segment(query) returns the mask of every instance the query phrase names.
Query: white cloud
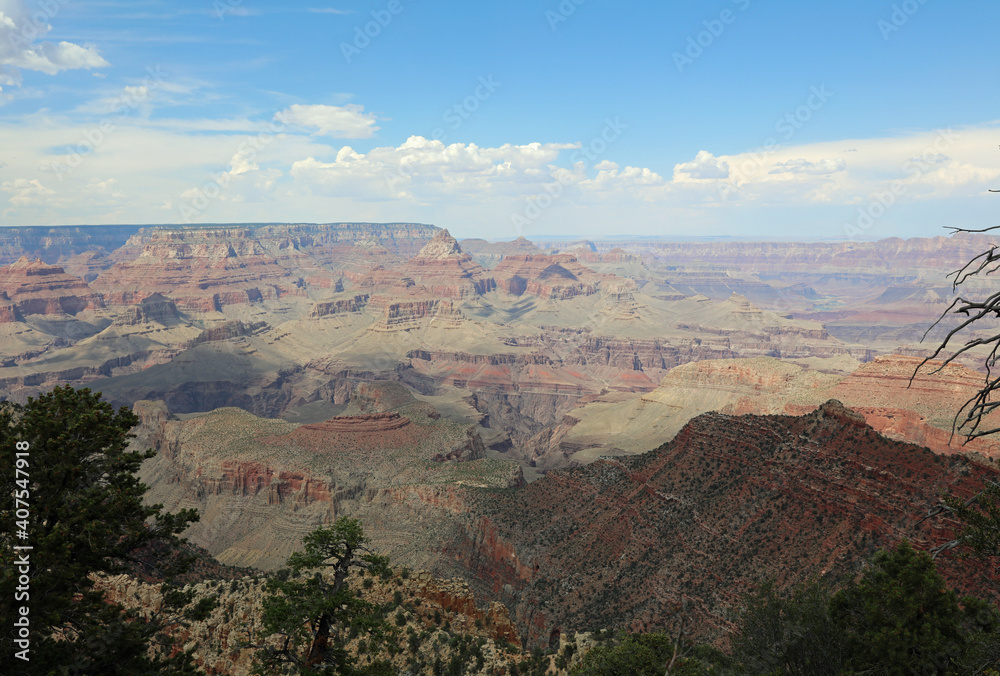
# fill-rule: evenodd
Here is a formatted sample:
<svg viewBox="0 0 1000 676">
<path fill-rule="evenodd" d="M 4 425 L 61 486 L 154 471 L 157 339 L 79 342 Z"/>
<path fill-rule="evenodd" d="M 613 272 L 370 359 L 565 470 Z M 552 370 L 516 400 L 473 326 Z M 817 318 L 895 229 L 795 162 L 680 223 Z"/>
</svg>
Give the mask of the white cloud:
<svg viewBox="0 0 1000 676">
<path fill-rule="evenodd" d="M 729 177 L 730 170 L 728 164 L 707 151 L 702 150 L 697 153 L 694 161 L 675 165 L 674 170 L 675 180 L 692 179 L 698 180 L 713 179 L 724 179 Z"/>
<path fill-rule="evenodd" d="M 43 110 L 31 116 L 6 119 L 0 131 L 0 210 L 7 223 L 181 222 L 181 207 L 213 194 L 196 221 L 333 220 L 418 221 L 479 230 L 479 235 L 511 228 L 511 214 L 525 214 L 525 204 L 552 202 L 524 234 L 627 228 L 628 233 L 653 233 L 697 224 L 698 231 L 733 232 L 734 224 L 762 223 L 760 233 L 799 232 L 781 220 L 783 213 L 811 214 L 833 238 L 843 233 L 841 223 L 895 181 L 904 181 L 907 189 L 883 224 L 944 208 L 968 209 L 969 197 L 1000 186 L 1000 160 L 996 148 L 997 124 L 959 130 L 951 139 L 935 132 L 873 139 L 848 139 L 724 155 L 703 151 L 665 176 L 652 166 L 631 165 L 610 156 L 590 166 L 574 159 L 580 143 L 449 144 L 415 135 L 395 145 L 355 142 L 332 149 L 328 138 L 295 131 L 273 132 L 275 124 L 250 118 L 178 119 L 132 115 L 118 119 L 94 152 L 82 152 L 72 172 L 56 174 L 52 163 L 70 163 L 73 149 L 82 146 L 97 125 L 75 110 L 68 118 Z M 987 209 L 997 202 L 986 197 Z M 728 200 L 720 190 L 732 190 Z"/>
<path fill-rule="evenodd" d="M 273 116 L 275 120 L 292 127 L 315 129 L 315 134 L 321 136 L 327 135 L 337 138 L 363 139 L 372 137 L 379 127 L 375 126 L 377 118 L 373 113 L 364 113 L 362 105 L 352 104 L 341 106 L 295 104 Z"/>
<path fill-rule="evenodd" d="M 13 195 L 7 200 L 12 207 L 24 207 L 44 204 L 47 198 L 55 194 L 53 190 L 45 186 L 35 179 L 27 179 L 20 178 L 0 183 L 0 189 Z"/>
<path fill-rule="evenodd" d="M 532 194 L 546 182 L 554 182 L 554 163 L 562 150 L 578 147 L 578 144 L 550 144 L 534 143 L 523 145 L 506 144 L 494 148 L 458 143 L 449 145 L 419 136 L 412 136 L 398 147 L 377 147 L 365 154 L 357 152 L 349 146 L 342 147 L 333 162 L 322 162 L 312 157 L 296 162 L 291 166 L 290 175 L 300 183 L 324 194 L 349 195 L 359 199 L 380 200 L 394 198 L 428 199 L 448 195 L 451 199 L 479 198 L 488 193 L 507 195 Z"/>
<path fill-rule="evenodd" d="M 803 158 L 797 158 L 795 159 L 776 163 L 774 167 L 770 170 L 769 174 L 793 174 L 826 175 L 846 170 L 847 166 L 846 161 L 841 158 L 826 158 L 816 161 L 810 161 Z"/>
<path fill-rule="evenodd" d="M 0 0 L 0 85 L 21 85 L 20 69 L 33 70 L 52 75 L 64 70 L 100 68 L 110 66 L 92 45 L 82 46 L 65 41 L 57 42 L 36 42 L 52 29 L 46 21 L 54 15 L 44 8 L 32 13 L 22 0 Z M 57 12 L 60 6 L 52 2 L 53 12 Z"/>
</svg>

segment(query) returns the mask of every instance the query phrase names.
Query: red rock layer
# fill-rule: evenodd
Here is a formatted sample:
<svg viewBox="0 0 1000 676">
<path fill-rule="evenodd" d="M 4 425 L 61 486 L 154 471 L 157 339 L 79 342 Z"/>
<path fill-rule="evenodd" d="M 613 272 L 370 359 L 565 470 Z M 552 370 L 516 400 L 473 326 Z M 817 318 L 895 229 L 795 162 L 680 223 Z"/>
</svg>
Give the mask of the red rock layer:
<svg viewBox="0 0 1000 676">
<path fill-rule="evenodd" d="M 451 299 L 434 296 L 424 287 L 416 285 L 411 279 L 406 279 L 394 286 L 371 296 L 368 306 L 378 314 L 378 320 L 368 328 L 373 331 L 399 331 L 430 325 L 440 328 L 459 328 L 466 319 Z"/>
<path fill-rule="evenodd" d="M 402 265 L 373 271 L 373 285 L 380 287 L 390 287 L 398 284 L 400 280 L 410 280 L 431 296 L 437 298 L 466 299 L 488 292 L 495 287 L 495 282 L 482 267 L 462 251 L 456 240 L 445 230 L 441 230 L 417 255 Z"/>
<path fill-rule="evenodd" d="M 929 362 L 914 376 L 915 371 L 922 358 L 898 355 L 876 356 L 872 361 L 861 366 L 832 390 L 832 396 L 850 403 L 852 407 L 863 413 L 875 429 L 891 437 L 925 445 L 940 453 L 953 453 L 961 451 L 978 451 L 992 457 L 1000 457 L 1000 439 L 987 437 L 964 444 L 964 438 L 959 435 L 952 439 L 950 432 L 954 415 L 985 384 L 985 375 L 957 364 L 951 364 L 935 373 L 943 362 Z M 1000 414 L 994 414 L 985 420 L 988 427 L 1000 427 Z"/>
<path fill-rule="evenodd" d="M 597 293 L 602 280 L 612 278 L 606 275 L 601 275 L 580 264 L 575 256 L 568 254 L 547 255 L 537 254 L 533 255 L 508 255 L 492 271 L 498 287 L 511 294 L 520 296 L 526 293 L 544 298 L 561 299 Z"/>
<path fill-rule="evenodd" d="M 262 492 L 266 495 L 267 505 L 277 505 L 289 502 L 301 504 L 307 504 L 318 501 L 329 502 L 331 497 L 331 487 L 328 481 L 313 478 L 301 471 L 276 471 L 263 463 L 248 461 L 224 461 L 220 463 L 221 477 L 207 477 L 196 474 L 199 479 L 199 498 L 214 495 L 230 494 L 246 497 L 256 496 Z"/>
<path fill-rule="evenodd" d="M 0 290 L 4 291 L 20 315 L 41 314 L 45 315 L 60 314 L 74 314 L 87 309 L 96 309 L 104 307 L 104 301 L 101 295 L 93 291 L 82 279 L 66 274 L 62 267 L 46 264 L 39 260 L 32 261 L 23 257 L 14 263 L 0 270 Z"/>
<path fill-rule="evenodd" d="M 169 296 L 184 310 L 199 312 L 219 311 L 223 305 L 252 303 L 287 295 L 304 295 L 304 291 L 286 268 L 267 252 L 251 231 L 237 228 L 206 228 L 202 229 L 155 230 L 144 238 L 141 254 L 136 259 L 119 262 L 100 275 L 94 283 L 95 288 L 102 290 L 109 302 L 120 305 L 131 305 L 154 292 Z"/>
<path fill-rule="evenodd" d="M 303 425 L 302 429 L 321 432 L 342 433 L 353 433 L 366 434 L 391 431 L 411 424 L 410 419 L 393 412 L 353 416 L 335 417 L 324 422 Z"/>
<path fill-rule="evenodd" d="M 417 444 L 429 437 L 429 432 L 423 427 L 412 425 L 410 419 L 395 413 L 377 414 L 336 418 L 320 423 L 304 425 L 288 435 L 290 440 L 310 450 L 336 453 L 339 450 L 377 451 L 381 449 L 409 447 Z M 277 438 L 268 437 L 260 439 L 264 443 L 279 443 Z"/>
</svg>

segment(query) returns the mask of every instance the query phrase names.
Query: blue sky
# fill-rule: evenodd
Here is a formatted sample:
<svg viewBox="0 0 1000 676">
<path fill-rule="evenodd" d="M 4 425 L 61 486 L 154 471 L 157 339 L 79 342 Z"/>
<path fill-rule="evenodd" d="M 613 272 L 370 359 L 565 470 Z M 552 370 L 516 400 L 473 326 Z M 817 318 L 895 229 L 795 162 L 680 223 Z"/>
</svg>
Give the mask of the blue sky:
<svg viewBox="0 0 1000 676">
<path fill-rule="evenodd" d="M 0 225 L 100 223 L 414 221 L 446 226 L 459 236 L 701 236 L 854 239 L 939 235 L 943 225 L 994 226 L 999 200 L 984 191 L 1000 185 L 1000 109 L 998 105 L 998 3 L 929 1 L 808 3 L 719 0 L 700 3 L 561 1 L 450 3 L 409 0 L 337 3 L 285 3 L 244 0 L 113 2 L 0 0 Z"/>
</svg>

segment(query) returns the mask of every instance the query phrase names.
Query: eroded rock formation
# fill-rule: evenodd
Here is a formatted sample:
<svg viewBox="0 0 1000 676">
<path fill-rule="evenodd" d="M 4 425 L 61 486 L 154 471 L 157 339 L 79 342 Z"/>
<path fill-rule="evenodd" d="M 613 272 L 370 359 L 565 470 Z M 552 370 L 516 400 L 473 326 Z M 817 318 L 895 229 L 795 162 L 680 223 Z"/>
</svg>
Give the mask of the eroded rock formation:
<svg viewBox="0 0 1000 676">
<path fill-rule="evenodd" d="M 0 269 L 0 287 L 6 294 L 19 315 L 74 315 L 84 310 L 93 310 L 105 307 L 101 294 L 95 292 L 81 279 L 65 273 L 62 267 L 47 264 L 38 259 L 30 260 L 26 257 L 22 257 L 10 265 Z"/>
</svg>

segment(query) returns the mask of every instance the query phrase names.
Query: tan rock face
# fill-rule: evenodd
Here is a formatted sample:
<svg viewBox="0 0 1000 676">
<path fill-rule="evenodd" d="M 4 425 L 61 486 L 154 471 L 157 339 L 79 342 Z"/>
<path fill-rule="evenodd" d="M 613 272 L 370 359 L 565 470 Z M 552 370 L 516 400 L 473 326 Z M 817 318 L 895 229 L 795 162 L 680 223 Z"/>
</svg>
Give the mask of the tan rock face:
<svg viewBox="0 0 1000 676">
<path fill-rule="evenodd" d="M 548 454 L 554 457 L 570 457 L 590 443 L 603 445 L 608 451 L 638 453 L 658 443 L 656 439 L 671 438 L 693 417 L 712 410 L 734 415 L 805 414 L 816 410 L 821 403 L 834 397 L 856 412 L 875 430 L 893 439 L 923 445 L 938 453 L 980 452 L 989 457 L 1000 457 L 1000 441 L 987 437 L 964 444 L 964 437 L 951 435 L 953 416 L 982 384 L 984 375 L 955 364 L 935 374 L 940 362 L 929 363 L 909 384 L 920 358 L 888 354 L 861 365 L 848 376 L 812 371 L 800 366 L 770 358 L 738 359 L 711 359 L 684 364 L 670 370 L 655 389 L 645 392 L 637 400 L 593 404 L 576 410 L 556 428 L 539 460 Z"/>
<path fill-rule="evenodd" d="M 141 253 L 134 259 L 117 263 L 99 276 L 94 283 L 95 288 L 102 290 L 109 302 L 119 305 L 133 305 L 152 293 L 158 293 L 171 297 L 182 310 L 197 312 L 219 311 L 224 305 L 252 303 L 288 295 L 304 294 L 287 268 L 278 264 L 278 260 L 267 252 L 251 231 L 225 228 L 186 230 L 156 230 L 143 238 Z"/>
<path fill-rule="evenodd" d="M 236 409 L 226 409 L 188 420 L 171 420 L 163 408 L 149 403 L 135 406 L 143 421 L 136 444 L 157 449 L 158 456 L 143 467 L 143 479 L 153 486 L 149 497 L 173 508 L 194 501 L 204 518 L 187 533 L 192 541 L 227 563 L 268 567 L 279 566 L 311 528 L 345 515 L 358 517 L 394 558 L 408 565 L 435 565 L 442 571 L 450 565 L 440 554 L 433 533 L 454 530 L 456 515 L 463 513 L 465 485 L 509 487 L 524 482 L 515 463 L 486 459 L 484 445 L 473 427 L 447 422 L 427 405 L 416 402 L 403 387 L 385 383 L 359 386 L 350 404 L 353 412 L 359 409 L 376 412 L 350 415 L 300 426 L 282 421 L 257 418 Z"/>
<path fill-rule="evenodd" d="M 102 296 L 94 291 L 81 279 L 65 273 L 62 267 L 46 264 L 39 260 L 33 260 L 23 257 L 10 265 L 0 269 L 0 290 L 4 291 L 18 312 L 23 315 L 38 314 L 42 315 L 75 314 L 83 310 L 91 310 L 105 307 Z"/>
</svg>

